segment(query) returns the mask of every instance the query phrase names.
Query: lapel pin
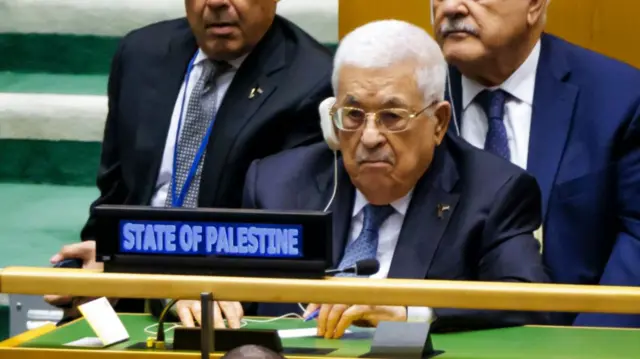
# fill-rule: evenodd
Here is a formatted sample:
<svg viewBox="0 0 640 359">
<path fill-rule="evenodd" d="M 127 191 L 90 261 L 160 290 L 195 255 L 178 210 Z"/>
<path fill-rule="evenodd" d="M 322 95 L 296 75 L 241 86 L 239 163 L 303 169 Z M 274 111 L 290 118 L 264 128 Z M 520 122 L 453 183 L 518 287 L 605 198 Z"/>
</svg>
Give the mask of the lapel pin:
<svg viewBox="0 0 640 359">
<path fill-rule="evenodd" d="M 258 95 L 263 93 L 263 90 L 259 87 L 256 87 L 252 88 L 250 93 L 249 95 L 249 99 L 252 99 Z"/>
<path fill-rule="evenodd" d="M 450 206 L 445 204 L 440 203 L 440 204 L 437 205 L 437 215 L 439 219 L 442 219 L 444 215 L 444 212 L 448 212 L 450 210 Z"/>
</svg>

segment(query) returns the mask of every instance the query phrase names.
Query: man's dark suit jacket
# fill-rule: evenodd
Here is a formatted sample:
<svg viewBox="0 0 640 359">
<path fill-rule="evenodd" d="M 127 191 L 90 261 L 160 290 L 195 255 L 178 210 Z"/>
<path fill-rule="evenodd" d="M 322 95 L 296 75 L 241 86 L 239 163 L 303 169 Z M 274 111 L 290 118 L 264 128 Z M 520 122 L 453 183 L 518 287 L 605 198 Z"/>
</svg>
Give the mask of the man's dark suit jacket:
<svg viewBox="0 0 640 359">
<path fill-rule="evenodd" d="M 332 65 L 332 53 L 292 23 L 278 16 L 267 33 L 242 64 L 228 90 L 219 110 L 208 145 L 202 175 L 199 199 L 200 207 L 240 207 L 245 175 L 251 161 L 291 148 L 322 140 L 317 105 L 332 94 L 330 80 Z M 101 196 L 91 205 L 107 204 L 148 205 L 155 191 L 155 187 L 173 111 L 189 62 L 198 49 L 195 39 L 185 18 L 154 24 L 132 32 L 123 39 L 114 57 L 108 85 L 109 109 L 97 182 Z M 96 238 L 94 218 L 90 217 L 81 234 L 83 240 Z M 264 91 L 251 100 L 248 95 L 255 86 Z"/>
<path fill-rule="evenodd" d="M 543 258 L 552 282 L 570 284 L 640 286 L 640 70 L 572 44 L 546 33 L 541 40 L 541 52 L 537 70 L 530 135 L 527 170 L 536 178 L 541 188 L 543 203 Z M 617 327 L 640 327 L 640 315 L 596 314 L 555 313 L 553 323 L 561 325 L 579 325 Z M 451 85 L 458 119 L 462 120 L 460 105 L 462 104 L 460 73 L 452 68 Z"/>
<path fill-rule="evenodd" d="M 540 193 L 535 179 L 510 163 L 475 148 L 458 138 L 448 136 L 435 152 L 433 163 L 415 187 L 399 238 L 388 276 L 394 278 L 520 282 L 548 282 L 542 266 L 538 243 L 532 234 L 540 225 Z M 322 210 L 328 202 L 333 190 L 333 154 L 323 142 L 306 147 L 290 150 L 253 163 L 247 175 L 243 203 L 244 207 L 275 210 Z M 434 309 L 438 319 L 432 328 L 439 331 L 473 329 L 520 325 L 546 322 L 546 313 L 444 309 Z M 331 210 L 333 214 L 333 264 L 337 267 L 349 236 L 355 190 L 345 169 L 339 159 L 338 188 Z M 258 304 L 257 315 L 279 315 L 299 311 L 296 304 Z M 437 213 L 438 204 L 448 204 L 450 209 L 440 220 Z"/>
</svg>

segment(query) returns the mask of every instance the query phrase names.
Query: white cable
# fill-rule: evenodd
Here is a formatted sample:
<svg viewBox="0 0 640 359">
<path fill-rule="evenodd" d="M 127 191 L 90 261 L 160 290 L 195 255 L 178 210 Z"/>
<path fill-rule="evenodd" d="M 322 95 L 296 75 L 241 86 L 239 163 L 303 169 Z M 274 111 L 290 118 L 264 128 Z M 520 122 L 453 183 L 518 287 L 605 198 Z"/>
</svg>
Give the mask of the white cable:
<svg viewBox="0 0 640 359">
<path fill-rule="evenodd" d="M 456 113 L 456 108 L 454 103 L 453 94 L 451 88 L 451 81 L 449 73 L 449 69 L 447 69 L 447 88 L 452 109 L 452 115 L 455 128 L 457 136 L 460 136 L 461 134 L 460 128 Z M 434 4 L 433 0 L 430 0 L 430 18 L 433 31 L 436 32 L 438 31 L 435 28 L 435 19 Z"/>
<path fill-rule="evenodd" d="M 334 168 L 333 189 L 332 194 L 329 201 L 323 211 L 323 212 L 327 212 L 330 207 L 331 206 L 337 192 L 338 182 L 338 174 L 337 176 L 338 170 L 337 151 L 333 150 L 334 160 Z"/>
<path fill-rule="evenodd" d="M 242 319 L 241 322 L 241 327 L 245 327 L 247 323 L 268 323 L 283 319 L 292 317 L 297 319 L 304 320 L 304 318 L 300 315 L 296 313 L 287 313 L 287 314 L 274 318 L 267 319 L 263 320 L 251 319 Z"/>
<path fill-rule="evenodd" d="M 333 178 L 333 187 L 332 194 L 329 201 L 326 206 L 323 210 L 323 212 L 327 212 L 334 200 L 337 192 L 338 182 L 338 167 L 337 152 L 335 149 L 333 152 L 334 159 Z M 302 304 L 303 303 L 298 303 L 299 308 L 301 309 L 304 314 L 306 310 Z M 300 317 L 303 319 L 305 318 Z"/>
<path fill-rule="evenodd" d="M 241 319 L 241 324 L 240 329 L 248 325 L 248 323 L 268 323 L 288 318 L 292 317 L 297 319 L 304 320 L 302 316 L 296 313 L 288 313 L 278 317 L 263 320 L 253 319 Z M 158 326 L 158 323 L 154 323 L 144 328 L 144 332 L 149 335 L 157 335 L 157 331 L 155 332 L 151 331 L 152 328 Z M 164 331 L 166 333 L 182 325 L 175 323 L 172 326 L 165 328 Z M 304 309 L 300 303 L 299 304 L 300 308 Z"/>
<path fill-rule="evenodd" d="M 460 137 L 461 133 L 456 113 L 456 108 L 454 102 L 453 95 L 451 87 L 451 80 L 449 75 L 449 71 L 447 69 L 447 89 L 449 93 L 449 98 L 451 103 L 452 111 L 452 115 L 455 128 L 457 135 Z"/>
<path fill-rule="evenodd" d="M 144 332 L 147 334 L 152 335 L 157 335 L 157 330 L 156 332 L 152 332 L 151 329 L 151 328 L 159 326 L 158 325 L 158 323 L 154 323 L 144 328 Z M 174 330 L 175 328 L 181 326 L 178 324 L 172 324 L 172 326 L 165 328 L 164 331 L 166 333 L 170 331 L 170 330 Z"/>
</svg>

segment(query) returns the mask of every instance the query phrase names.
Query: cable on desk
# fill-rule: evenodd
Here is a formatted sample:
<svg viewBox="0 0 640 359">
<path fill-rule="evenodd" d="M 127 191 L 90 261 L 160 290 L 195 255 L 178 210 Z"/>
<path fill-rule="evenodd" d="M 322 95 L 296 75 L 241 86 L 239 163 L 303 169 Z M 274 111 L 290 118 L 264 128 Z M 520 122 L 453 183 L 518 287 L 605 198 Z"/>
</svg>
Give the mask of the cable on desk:
<svg viewBox="0 0 640 359">
<path fill-rule="evenodd" d="M 169 311 L 178 301 L 177 299 L 172 299 L 164 308 L 159 317 L 157 324 L 158 328 L 155 340 L 152 338 L 148 338 L 147 343 L 147 348 L 164 349 L 165 347 L 165 337 L 164 322 Z"/>
<path fill-rule="evenodd" d="M 147 340 L 146 344 L 147 348 L 164 349 L 165 347 L 165 333 L 178 327 L 179 325 L 175 324 L 171 327 L 165 329 L 164 324 L 167 315 L 170 310 L 178 301 L 177 299 L 172 299 L 164 308 L 159 317 L 158 322 L 144 328 L 145 333 L 152 335 L 156 334 L 156 338 L 150 337 Z M 268 323 L 291 317 L 297 318 L 301 320 L 305 320 L 301 315 L 292 312 L 278 317 L 263 320 L 257 319 L 241 319 L 241 324 L 240 328 L 246 327 L 248 323 Z M 151 333 L 150 329 L 155 326 L 159 327 L 155 333 Z M 303 311 L 305 310 L 301 303 L 298 303 L 299 308 Z"/>
</svg>

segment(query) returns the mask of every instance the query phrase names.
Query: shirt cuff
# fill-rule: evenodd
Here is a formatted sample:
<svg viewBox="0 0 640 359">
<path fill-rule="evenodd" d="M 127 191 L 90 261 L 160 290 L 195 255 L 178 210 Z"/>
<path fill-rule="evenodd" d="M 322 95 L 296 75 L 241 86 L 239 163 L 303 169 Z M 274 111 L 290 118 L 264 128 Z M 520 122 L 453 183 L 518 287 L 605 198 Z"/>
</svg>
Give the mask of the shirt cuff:
<svg viewBox="0 0 640 359">
<path fill-rule="evenodd" d="M 435 319 L 435 317 L 433 309 L 429 307 L 407 307 L 407 322 L 423 322 L 432 323 Z"/>
</svg>

